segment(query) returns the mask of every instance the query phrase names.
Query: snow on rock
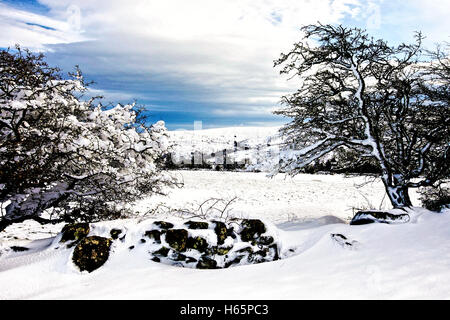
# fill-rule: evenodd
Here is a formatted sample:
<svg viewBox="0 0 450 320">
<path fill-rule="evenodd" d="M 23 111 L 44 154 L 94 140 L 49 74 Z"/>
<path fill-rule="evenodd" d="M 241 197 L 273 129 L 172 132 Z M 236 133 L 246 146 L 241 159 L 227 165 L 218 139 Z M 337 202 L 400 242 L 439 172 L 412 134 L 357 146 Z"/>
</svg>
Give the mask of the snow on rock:
<svg viewBox="0 0 450 320">
<path fill-rule="evenodd" d="M 259 263 L 278 260 L 280 256 L 278 246 L 276 228 L 257 219 L 238 219 L 234 218 L 229 221 L 172 219 L 171 221 L 161 221 L 152 219 L 143 221 L 131 220 L 95 223 L 78 223 L 65 225 L 53 242 L 52 248 L 58 250 L 72 250 L 72 262 L 82 271 L 92 272 L 105 264 L 110 255 L 123 254 L 143 256 L 143 259 L 175 266 L 203 269 L 227 268 L 233 266 Z M 16 250 L 11 246 L 13 252 L 26 250 Z"/>
<path fill-rule="evenodd" d="M 111 243 L 111 254 L 102 267 L 92 273 L 82 272 L 72 263 L 73 248 L 66 248 L 67 243 L 60 243 L 61 234 L 53 238 L 19 243 L 30 250 L 16 252 L 3 250 L 13 243 L 19 245 L 16 241 L 0 241 L 0 249 L 3 253 L 0 257 L 0 299 L 143 299 L 273 299 L 448 299 L 450 295 L 450 209 L 437 214 L 420 208 L 408 211 L 411 217 L 409 224 L 373 224 L 355 226 L 333 222 L 305 229 L 300 225 L 296 229 L 293 221 L 289 232 L 277 229 L 276 239 L 281 253 L 291 255 L 278 261 L 214 270 L 200 270 L 189 268 L 178 268 L 150 260 L 149 247 L 153 242 L 145 235 L 145 231 L 159 229 L 150 221 L 122 220 L 91 224 L 89 236 L 112 237 L 111 231 L 119 237 Z M 172 219 L 172 228 L 186 228 L 185 220 Z M 208 229 L 191 229 L 187 232 L 213 233 L 212 226 L 208 222 Z M 139 239 L 146 239 L 145 243 L 135 243 Z M 220 280 L 220 290 L 216 289 Z"/>
<path fill-rule="evenodd" d="M 396 213 L 394 214 L 389 212 L 372 210 L 370 211 L 361 211 L 357 212 L 349 224 L 353 225 L 357 225 L 375 223 L 375 222 L 382 223 L 390 224 L 401 223 L 406 223 L 410 221 L 410 216 L 406 213 Z"/>
</svg>

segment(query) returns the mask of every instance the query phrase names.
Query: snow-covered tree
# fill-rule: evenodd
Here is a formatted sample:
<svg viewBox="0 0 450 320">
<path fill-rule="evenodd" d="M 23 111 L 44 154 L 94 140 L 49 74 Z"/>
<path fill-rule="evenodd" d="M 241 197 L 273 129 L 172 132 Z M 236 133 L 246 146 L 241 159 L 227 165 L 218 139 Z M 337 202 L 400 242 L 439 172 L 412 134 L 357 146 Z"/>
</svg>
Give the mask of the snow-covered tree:
<svg viewBox="0 0 450 320">
<path fill-rule="evenodd" d="M 292 50 L 275 61 L 275 66 L 283 66 L 281 73 L 290 75 L 300 81 L 300 90 L 282 98 L 285 108 L 275 112 L 294 119 L 282 129 L 286 143 L 298 151 L 287 151 L 282 153 L 279 169 L 294 174 L 310 163 L 339 148 L 349 148 L 358 153 L 360 159 L 374 159 L 379 167 L 388 197 L 394 207 L 411 206 L 408 190 L 413 187 L 430 186 L 449 175 L 449 162 L 450 112 L 448 102 L 450 81 L 435 70 L 443 70 L 442 66 L 421 61 L 421 35 L 417 33 L 416 42 L 410 45 L 403 44 L 393 48 L 382 40 L 374 40 L 362 29 L 317 24 L 303 27 L 304 37 Z"/>
<path fill-rule="evenodd" d="M 60 219 L 67 219 L 74 215 L 89 219 L 93 216 L 107 216 L 116 212 L 117 205 L 160 192 L 163 186 L 172 184 L 173 180 L 162 170 L 159 161 L 169 145 L 164 122 L 160 121 L 150 127 L 146 125 L 141 112 L 134 104 L 105 107 L 100 104 L 94 104 L 95 98 L 85 99 L 86 85 L 79 69 L 65 81 L 57 68 L 49 67 L 41 53 L 37 55 L 17 47 L 14 51 L 6 50 L 0 51 L 0 201 L 1 207 L 0 230 L 13 223 L 31 219 L 44 223 L 49 221 L 41 213 L 55 207 Z"/>
</svg>

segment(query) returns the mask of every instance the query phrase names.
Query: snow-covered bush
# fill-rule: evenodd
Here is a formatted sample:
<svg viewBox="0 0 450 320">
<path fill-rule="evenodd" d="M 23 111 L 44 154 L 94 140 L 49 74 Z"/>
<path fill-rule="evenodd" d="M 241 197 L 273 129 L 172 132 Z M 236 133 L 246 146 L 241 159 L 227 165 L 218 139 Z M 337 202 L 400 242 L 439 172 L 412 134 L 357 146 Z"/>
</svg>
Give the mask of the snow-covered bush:
<svg viewBox="0 0 450 320">
<path fill-rule="evenodd" d="M 96 98 L 84 99 L 86 85 L 79 69 L 66 80 L 61 77 L 59 70 L 48 66 L 42 54 L 36 55 L 17 47 L 15 51 L 4 50 L 0 52 L 0 199 L 1 208 L 0 231 L 12 223 L 30 219 L 48 223 L 41 215 L 45 210 L 53 208 L 60 218 L 70 219 L 71 214 L 84 219 L 94 216 L 105 218 L 115 213 L 122 203 L 133 201 L 149 194 L 161 192 L 161 187 L 172 183 L 172 179 L 160 170 L 160 159 L 169 146 L 164 122 L 160 121 L 150 127 L 146 125 L 142 113 L 134 104 L 109 107 L 94 104 Z"/>
<path fill-rule="evenodd" d="M 441 185 L 435 188 L 431 187 L 427 188 L 423 188 L 419 190 L 420 194 L 421 194 L 420 199 L 424 207 L 432 211 L 440 211 L 446 208 L 450 208 L 450 187 Z"/>
</svg>

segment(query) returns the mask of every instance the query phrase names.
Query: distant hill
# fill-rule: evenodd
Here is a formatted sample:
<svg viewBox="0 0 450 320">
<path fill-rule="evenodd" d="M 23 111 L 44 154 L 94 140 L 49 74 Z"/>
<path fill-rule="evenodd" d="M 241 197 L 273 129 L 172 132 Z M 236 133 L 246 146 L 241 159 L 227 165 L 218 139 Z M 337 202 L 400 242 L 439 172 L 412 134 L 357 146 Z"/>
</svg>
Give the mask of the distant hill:
<svg viewBox="0 0 450 320">
<path fill-rule="evenodd" d="M 271 154 L 275 154 L 281 140 L 278 132 L 281 127 L 228 127 L 224 128 L 219 128 L 199 130 L 183 130 L 169 131 L 170 140 L 173 145 L 172 162 L 176 163 L 178 167 L 214 168 L 218 167 L 250 169 L 248 168 L 260 170 L 255 167 L 266 163 Z"/>
</svg>

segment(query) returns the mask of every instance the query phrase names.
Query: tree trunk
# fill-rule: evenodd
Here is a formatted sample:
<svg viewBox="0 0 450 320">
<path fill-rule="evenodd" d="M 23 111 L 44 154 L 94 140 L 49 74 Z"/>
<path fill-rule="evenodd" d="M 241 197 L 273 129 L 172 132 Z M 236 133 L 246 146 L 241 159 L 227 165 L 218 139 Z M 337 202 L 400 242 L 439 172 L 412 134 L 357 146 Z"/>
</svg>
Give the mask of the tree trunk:
<svg viewBox="0 0 450 320">
<path fill-rule="evenodd" d="M 389 186 L 385 184 L 386 191 L 389 198 L 394 208 L 398 208 L 411 207 L 412 203 L 410 199 L 408 191 L 408 187 L 404 186 Z"/>
<path fill-rule="evenodd" d="M 64 222 L 64 219 L 60 218 L 61 219 L 53 219 L 53 220 L 42 218 L 38 216 L 33 216 L 29 215 L 31 216 L 23 216 L 18 218 L 12 219 L 8 219 L 4 218 L 0 219 L 0 233 L 4 230 L 9 226 L 15 223 L 19 223 L 23 222 L 27 220 L 33 220 L 43 225 L 46 224 L 54 224 L 62 222 Z"/>
<path fill-rule="evenodd" d="M 10 220 L 2 219 L 0 221 L 0 232 L 1 232 L 5 229 L 10 225 L 13 223 Z"/>
</svg>

